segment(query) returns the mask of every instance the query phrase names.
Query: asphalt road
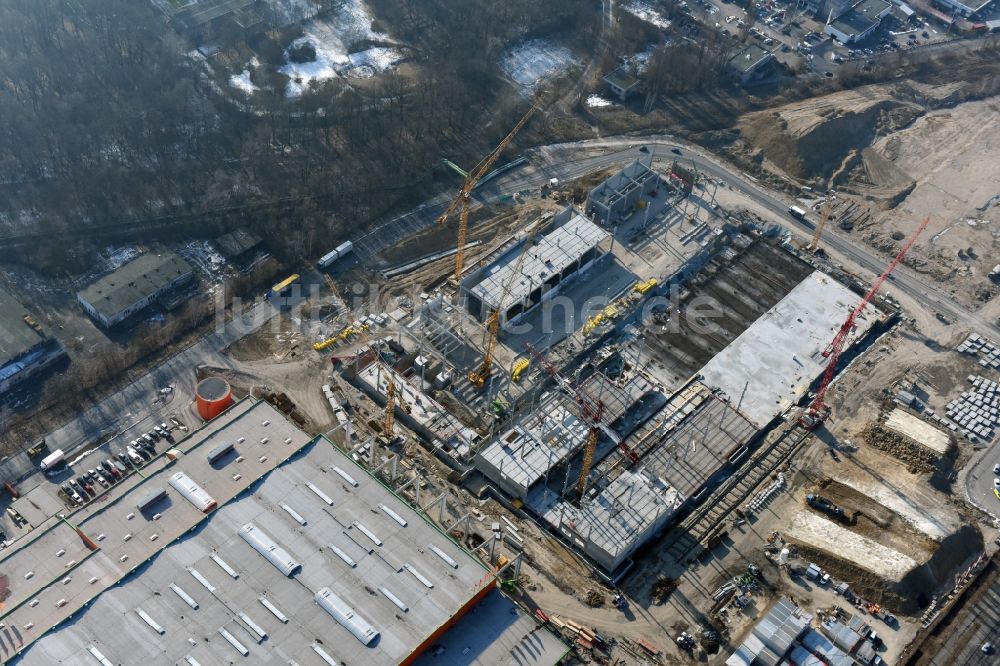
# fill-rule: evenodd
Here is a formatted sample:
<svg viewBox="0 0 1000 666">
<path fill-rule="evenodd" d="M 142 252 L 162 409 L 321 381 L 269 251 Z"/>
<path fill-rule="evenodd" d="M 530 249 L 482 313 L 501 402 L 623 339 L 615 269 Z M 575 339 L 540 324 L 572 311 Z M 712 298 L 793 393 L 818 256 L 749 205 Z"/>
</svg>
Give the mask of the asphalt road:
<svg viewBox="0 0 1000 666">
<path fill-rule="evenodd" d="M 997 451 L 998 446 L 994 445 L 970 468 L 966 477 L 966 489 L 969 499 L 979 507 L 995 516 L 1000 516 L 1000 499 L 994 494 L 994 479 L 1000 476 L 993 473 L 993 469 L 996 464 L 1000 464 L 1000 455 Z"/>
<path fill-rule="evenodd" d="M 491 199 L 526 189 L 537 188 L 551 177 L 570 180 L 591 172 L 626 163 L 640 156 L 638 148 L 645 145 L 660 161 L 676 157 L 686 165 L 694 164 L 699 171 L 744 194 L 773 214 L 774 221 L 800 237 L 812 235 L 812 226 L 803 224 L 788 214 L 788 208 L 794 201 L 761 186 L 752 178 L 734 170 L 688 145 L 680 144 L 670 135 L 643 137 L 619 137 L 543 147 L 533 151 L 529 158 L 532 167 L 501 179 L 485 194 Z M 954 323 L 1000 340 L 1000 327 L 955 302 L 948 292 L 904 265 L 899 265 L 894 272 L 892 281 L 884 288 L 899 290 L 930 311 L 941 313 Z M 844 257 L 850 268 L 859 268 L 874 276 L 880 275 L 892 258 L 880 254 L 865 244 L 860 238 L 852 236 L 833 225 L 826 228 L 822 243 L 830 252 Z M 680 157 L 670 152 L 675 147 L 682 151 Z"/>
<path fill-rule="evenodd" d="M 170 358 L 165 362 L 46 436 L 46 441 L 50 450 L 62 449 L 67 452 L 67 460 L 73 460 L 72 451 L 89 444 L 106 442 L 120 435 L 125 435 L 125 439 L 132 439 L 150 429 L 153 425 L 167 420 L 171 414 L 181 413 L 187 409 L 194 397 L 195 385 L 194 369 L 201 365 L 224 367 L 230 363 L 220 350 L 246 335 L 257 330 L 279 311 L 269 303 L 261 302 L 248 311 L 245 317 L 236 319 Z M 162 394 L 162 389 L 173 386 L 173 391 Z"/>
</svg>

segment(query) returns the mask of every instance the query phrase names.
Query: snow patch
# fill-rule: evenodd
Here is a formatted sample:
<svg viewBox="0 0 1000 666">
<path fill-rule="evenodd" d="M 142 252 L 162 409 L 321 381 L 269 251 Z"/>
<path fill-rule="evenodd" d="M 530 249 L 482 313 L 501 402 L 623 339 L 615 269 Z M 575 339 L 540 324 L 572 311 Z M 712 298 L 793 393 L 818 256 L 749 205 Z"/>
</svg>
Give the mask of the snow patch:
<svg viewBox="0 0 1000 666">
<path fill-rule="evenodd" d="M 543 80 L 569 68 L 574 62 L 574 56 L 568 48 L 553 44 L 545 40 L 535 39 L 523 43 L 512 48 L 502 59 L 501 68 L 510 78 L 527 92 L 533 92 Z"/>
<path fill-rule="evenodd" d="M 377 47 L 351 52 L 352 46 L 364 41 L 384 41 L 390 38 L 386 35 L 375 32 L 372 27 L 372 18 L 362 0 L 347 0 L 341 8 L 331 16 L 311 21 L 304 27 L 304 35 L 292 43 L 291 47 L 296 48 L 308 43 L 316 50 L 316 58 L 313 62 L 284 64 L 279 70 L 290 78 L 286 92 L 287 97 L 300 97 L 313 81 L 322 82 L 341 76 L 352 78 L 367 78 L 391 69 L 401 60 L 402 54 L 397 50 L 386 47 Z"/>
<path fill-rule="evenodd" d="M 669 28 L 672 23 L 668 19 L 645 0 L 627 0 L 620 6 L 623 10 L 642 20 L 647 22 L 661 29 L 665 30 Z"/>
<path fill-rule="evenodd" d="M 105 264 L 105 270 L 110 271 L 116 270 L 141 255 L 142 253 L 137 247 L 131 246 L 126 246 L 120 247 L 108 246 L 101 254 Z"/>
<path fill-rule="evenodd" d="M 258 65 L 257 59 L 253 58 L 249 64 L 247 69 L 244 69 L 242 73 L 230 77 L 229 82 L 230 86 L 236 89 L 240 90 L 250 96 L 259 89 L 251 80 L 251 73 Z"/>
<path fill-rule="evenodd" d="M 591 94 L 586 100 L 586 106 L 590 108 L 605 108 L 615 105 L 612 101 L 595 94 Z"/>
</svg>

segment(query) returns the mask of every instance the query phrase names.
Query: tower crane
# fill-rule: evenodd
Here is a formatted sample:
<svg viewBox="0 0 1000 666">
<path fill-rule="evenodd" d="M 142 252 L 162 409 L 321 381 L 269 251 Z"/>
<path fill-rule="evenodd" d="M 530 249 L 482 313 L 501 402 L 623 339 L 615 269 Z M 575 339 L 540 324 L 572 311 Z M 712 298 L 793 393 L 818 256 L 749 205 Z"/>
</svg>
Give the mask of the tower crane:
<svg viewBox="0 0 1000 666">
<path fill-rule="evenodd" d="M 383 415 L 383 434 L 387 440 L 391 440 L 393 432 L 394 415 L 394 411 L 396 396 L 396 386 L 392 374 L 391 367 L 386 376 L 386 404 Z"/>
<path fill-rule="evenodd" d="M 810 430 L 815 429 L 829 416 L 830 408 L 825 402 L 825 396 L 832 380 L 847 338 L 854 327 L 855 322 L 863 312 L 878 290 L 928 225 L 930 220 L 928 216 L 919 226 L 900 251 L 893 259 L 882 274 L 877 278 L 861 301 L 850 314 L 835 336 L 830 346 L 823 354 L 827 359 L 827 365 L 819 387 L 813 400 L 800 420 L 800 424 Z"/>
<path fill-rule="evenodd" d="M 459 224 L 457 236 L 457 251 L 455 257 L 455 271 L 454 275 L 456 282 L 460 282 L 464 263 L 464 253 L 468 229 L 469 207 L 472 192 L 480 181 L 490 170 L 502 153 L 508 146 L 516 135 L 524 126 L 537 108 L 537 103 L 532 105 L 515 126 L 490 154 L 471 170 L 458 194 L 449 206 L 437 220 L 439 225 L 444 225 L 455 211 L 459 209 Z"/>
<path fill-rule="evenodd" d="M 549 218 L 543 215 L 535 223 L 525 240 L 520 253 L 514 263 L 512 271 L 503 285 L 496 309 L 491 312 L 486 322 L 486 337 L 484 343 L 484 354 L 481 363 L 473 370 L 468 373 L 468 380 L 476 387 L 482 387 L 490 375 L 493 361 L 493 357 L 498 341 L 500 322 L 500 314 L 503 310 L 512 285 L 520 275 L 520 271 L 524 258 L 528 252 L 536 235 L 543 225 Z"/>
<path fill-rule="evenodd" d="M 590 396 L 583 388 L 578 386 L 562 374 L 554 364 L 532 345 L 527 344 L 526 348 L 545 370 L 553 378 L 563 391 L 572 397 L 580 408 L 580 415 L 589 427 L 583 450 L 583 455 L 580 473 L 576 486 L 578 493 L 581 498 L 586 488 L 586 481 L 591 469 L 598 439 L 601 431 L 600 424 L 603 416 L 604 406 L 603 402 Z"/>
<path fill-rule="evenodd" d="M 812 253 L 816 253 L 819 248 L 819 243 L 823 231 L 829 220 L 832 206 L 832 193 L 828 191 L 826 195 L 824 204 L 819 221 L 811 241 L 807 247 L 807 250 Z"/>
<path fill-rule="evenodd" d="M 582 496 L 586 488 L 586 482 L 592 467 L 597 443 L 600 434 L 604 410 L 604 405 L 602 401 L 591 396 L 581 387 L 563 375 L 558 369 L 545 355 L 530 344 L 526 344 L 526 348 L 545 370 L 553 378 L 563 391 L 572 397 L 580 408 L 580 415 L 590 428 L 584 444 L 583 455 L 580 473 L 577 483 L 578 493 Z M 624 454 L 634 463 L 638 460 L 638 454 L 623 442 L 619 442 L 619 446 Z"/>
</svg>

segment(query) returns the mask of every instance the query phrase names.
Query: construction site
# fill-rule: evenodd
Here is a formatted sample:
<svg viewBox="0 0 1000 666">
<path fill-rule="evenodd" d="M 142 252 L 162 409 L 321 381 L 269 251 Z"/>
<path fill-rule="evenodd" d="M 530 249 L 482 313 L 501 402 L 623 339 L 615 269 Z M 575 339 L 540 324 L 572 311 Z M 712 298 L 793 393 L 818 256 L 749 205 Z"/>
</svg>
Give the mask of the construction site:
<svg viewBox="0 0 1000 666">
<path fill-rule="evenodd" d="M 423 229 L 376 253 L 370 238 L 350 245 L 357 260 L 310 278 L 324 287 L 296 306 L 293 297 L 272 299 L 301 278 L 296 273 L 268 291 L 273 321 L 220 349 L 213 367 L 200 367 L 197 409 L 178 422 L 208 421 L 163 463 L 211 484 L 222 508 L 192 536 L 182 536 L 202 521 L 168 506 L 145 520 L 167 520 L 149 534 L 131 531 L 124 497 L 67 525 L 18 498 L 11 507 L 101 585 L 51 602 L 56 571 L 10 586 L 7 619 L 24 630 L 8 653 L 37 664 L 88 652 L 97 659 L 134 651 L 147 631 L 212 635 L 204 647 L 171 640 L 148 652 L 149 659 L 196 659 L 265 652 L 311 662 L 373 658 L 378 663 L 677 663 L 700 659 L 731 664 L 891 662 L 935 627 L 950 592 L 967 583 L 992 536 L 956 493 L 960 471 L 989 437 L 995 420 L 995 346 L 986 336 L 962 335 L 945 352 L 954 368 L 944 375 L 936 361 L 915 359 L 926 344 L 914 332 L 915 321 L 886 287 L 928 222 L 916 225 L 900 249 L 866 278 L 830 259 L 823 232 L 836 209 L 831 195 L 817 201 L 811 233 L 793 237 L 781 217 L 675 154 L 631 150 L 613 169 L 586 173 L 567 183 L 551 176 L 498 211 L 476 201 L 479 180 L 488 180 L 510 137 L 466 177 L 462 189 Z M 247 524 L 295 570 L 279 579 L 256 572 Z M 224 475 L 197 455 L 210 443 L 236 440 L 242 471 Z M 327 614 L 351 633 L 375 632 L 381 638 L 343 646 L 324 644 Z M 134 607 L 136 620 L 115 640 L 104 638 L 115 607 Z M 18 573 L 34 550 L 8 549 L 0 564 Z M 198 613 L 182 617 L 183 607 L 150 600 L 164 586 Z M 225 593 L 201 571 L 218 569 L 240 582 Z M 115 564 L 105 551 L 104 538 L 129 542 Z M 334 582 L 321 572 L 344 565 L 349 575 Z M 369 282 L 363 304 L 352 298 L 357 281 Z M 267 454 L 280 424 L 281 455 Z M 420 530 L 417 545 L 403 538 L 403 531 Z M 159 467 L 140 486 L 158 483 Z"/>
<path fill-rule="evenodd" d="M 415 455 L 462 490 L 459 500 L 484 527 L 492 520 L 493 540 L 522 555 L 532 581 L 521 598 L 539 613 L 579 605 L 581 614 L 597 623 L 601 612 L 631 617 L 630 602 L 678 630 L 670 649 L 711 655 L 752 628 L 750 608 L 762 612 L 780 592 L 797 599 L 827 593 L 856 613 L 885 617 L 891 611 L 904 618 L 935 602 L 927 591 L 939 588 L 982 550 L 984 538 L 969 516 L 943 507 L 950 491 L 923 485 L 913 472 L 954 469 L 956 448 L 950 430 L 902 398 L 857 432 L 842 413 L 832 420 L 828 397 L 875 358 L 898 346 L 904 314 L 898 301 L 879 290 L 909 249 L 909 243 L 882 267 L 882 274 L 868 281 L 830 262 L 821 245 L 834 197 L 819 201 L 811 240 L 794 242 L 753 210 L 734 205 L 731 192 L 717 198 L 719 183 L 678 159 L 656 160 L 646 153 L 621 168 L 565 185 L 552 180 L 493 224 L 479 217 L 477 224 L 495 234 L 491 239 L 469 223 L 475 211 L 476 172 L 435 223 L 455 234 L 455 249 L 406 260 L 381 274 L 392 275 L 386 314 L 344 323 L 346 336 L 316 345 L 323 354 L 333 349 L 334 383 L 343 396 L 360 393 L 364 401 L 330 398 L 335 412 L 350 401 L 349 436 L 342 441 L 356 459 L 380 473 Z M 600 647 L 599 624 L 587 631 L 555 621 L 576 646 Z M 900 640 L 914 635 L 916 627 L 892 615 Z M 659 656 L 635 641 L 636 655 Z M 606 611 L 602 588 L 615 598 Z"/>
</svg>

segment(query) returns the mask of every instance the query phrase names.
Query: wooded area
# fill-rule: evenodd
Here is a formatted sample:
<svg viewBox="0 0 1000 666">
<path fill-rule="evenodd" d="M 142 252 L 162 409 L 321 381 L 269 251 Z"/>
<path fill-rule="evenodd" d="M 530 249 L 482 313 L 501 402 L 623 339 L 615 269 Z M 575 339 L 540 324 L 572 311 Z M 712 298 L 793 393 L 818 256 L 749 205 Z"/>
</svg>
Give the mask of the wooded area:
<svg viewBox="0 0 1000 666">
<path fill-rule="evenodd" d="M 245 204 L 255 206 L 239 221 L 264 233 L 284 257 L 314 256 L 324 250 L 348 228 L 355 234 L 386 212 L 415 199 L 418 185 L 427 186 L 442 155 L 475 161 L 502 135 L 527 103 L 502 84 L 497 60 L 512 39 L 565 30 L 586 38 L 600 6 L 584 12 L 575 0 L 491 2 L 487 0 L 376 1 L 371 5 L 380 22 L 388 24 L 396 38 L 412 43 L 418 77 L 386 73 L 361 88 L 340 84 L 291 102 L 278 95 L 256 99 L 253 114 L 230 103 L 199 59 L 186 55 L 193 47 L 172 31 L 158 11 L 142 0 L 8 0 L 0 6 L 0 137 L 0 232 L 42 228 L 52 239 L 68 230 L 119 221 L 140 226 L 147 219 Z M 60 273 L 86 265 L 88 242 L 67 246 L 40 242 L 7 257 Z M 293 215 L 272 216 L 261 212 L 260 202 L 294 200 Z"/>
</svg>

